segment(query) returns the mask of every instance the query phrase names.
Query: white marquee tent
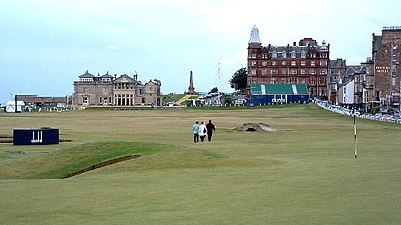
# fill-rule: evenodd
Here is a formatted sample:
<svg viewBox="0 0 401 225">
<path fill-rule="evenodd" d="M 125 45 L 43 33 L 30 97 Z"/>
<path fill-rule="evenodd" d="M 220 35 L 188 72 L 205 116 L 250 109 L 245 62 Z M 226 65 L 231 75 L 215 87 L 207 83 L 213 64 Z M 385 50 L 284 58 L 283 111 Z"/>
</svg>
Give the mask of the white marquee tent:
<svg viewBox="0 0 401 225">
<path fill-rule="evenodd" d="M 14 101 L 11 100 L 6 103 L 6 112 L 16 112 L 15 107 L 15 101 Z M 25 105 L 26 104 L 22 101 L 17 101 L 17 112 L 22 112 L 22 110 Z"/>
</svg>

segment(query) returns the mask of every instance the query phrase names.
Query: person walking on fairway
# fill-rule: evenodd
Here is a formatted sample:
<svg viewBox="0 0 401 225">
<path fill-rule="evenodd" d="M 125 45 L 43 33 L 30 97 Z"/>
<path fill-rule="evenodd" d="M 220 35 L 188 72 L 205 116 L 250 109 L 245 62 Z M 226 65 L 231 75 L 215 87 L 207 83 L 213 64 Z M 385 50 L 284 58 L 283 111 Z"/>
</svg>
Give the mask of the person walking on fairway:
<svg viewBox="0 0 401 225">
<path fill-rule="evenodd" d="M 205 125 L 203 121 L 202 121 L 200 126 L 199 127 L 199 135 L 201 142 L 204 142 L 205 136 L 206 138 L 207 130 L 206 125 Z"/>
<path fill-rule="evenodd" d="M 210 119 L 209 122 L 206 126 L 207 130 L 208 142 L 211 142 L 212 137 L 214 130 L 215 132 L 215 127 L 213 123 L 212 123 Z"/>
<path fill-rule="evenodd" d="M 197 120 L 193 126 L 192 125 L 193 136 L 194 134 L 193 139 L 194 143 L 200 142 L 199 141 L 199 123 Z"/>
</svg>

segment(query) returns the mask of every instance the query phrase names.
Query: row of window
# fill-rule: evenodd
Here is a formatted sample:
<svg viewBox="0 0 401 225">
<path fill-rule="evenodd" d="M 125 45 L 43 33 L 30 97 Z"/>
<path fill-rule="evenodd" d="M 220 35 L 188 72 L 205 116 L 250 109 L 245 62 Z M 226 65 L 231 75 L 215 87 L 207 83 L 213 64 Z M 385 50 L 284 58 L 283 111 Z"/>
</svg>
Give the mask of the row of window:
<svg viewBox="0 0 401 225">
<path fill-rule="evenodd" d="M 101 91 L 102 91 L 101 93 L 105 95 L 108 94 L 112 92 L 110 88 L 102 88 Z M 85 94 L 90 94 L 91 92 L 89 87 L 82 87 L 82 93 Z M 143 89 L 137 89 L 137 93 L 138 95 L 142 95 L 143 93 Z M 96 89 L 95 91 L 97 91 Z"/>
<path fill-rule="evenodd" d="M 277 65 L 286 66 L 288 65 L 293 66 L 317 66 L 318 64 L 321 66 L 327 66 L 328 64 L 327 60 L 315 61 L 314 60 L 310 61 L 309 60 L 307 64 L 307 61 L 288 61 L 284 60 L 282 61 L 278 61 L 272 60 L 271 63 L 271 65 L 268 64 L 268 61 L 262 61 L 261 64 L 263 67 L 270 66 L 279 66 Z M 256 61 L 249 61 L 248 65 L 253 67 L 258 65 L 258 62 Z"/>
<path fill-rule="evenodd" d="M 311 86 L 316 85 L 326 85 L 326 78 L 324 77 L 317 79 L 318 78 L 313 78 L 295 77 L 288 77 L 290 78 L 282 77 L 274 77 L 270 79 L 263 79 L 259 82 L 262 84 L 278 84 L 297 83 L 303 83 Z M 259 83 L 255 80 L 252 80 L 253 85 L 254 84 Z"/>
<path fill-rule="evenodd" d="M 262 69 L 261 72 L 261 76 L 276 75 L 318 75 L 326 75 L 327 73 L 327 69 L 323 69 L 319 70 L 315 69 L 289 69 L 285 68 L 287 69 L 269 69 L 271 70 L 266 69 Z M 252 77 L 253 76 L 257 76 L 257 70 L 255 69 L 251 69 L 250 73 Z"/>
<path fill-rule="evenodd" d="M 134 104 L 134 100 L 133 95 L 115 95 L 114 104 L 114 105 L 119 106 L 133 106 Z M 112 98 L 110 97 L 101 97 L 100 96 L 98 105 L 109 105 L 113 104 L 112 102 Z M 85 104 L 89 104 L 90 102 L 90 97 L 88 96 L 83 96 L 82 99 L 82 103 Z M 145 103 L 145 98 L 141 98 L 141 103 Z"/>
<path fill-rule="evenodd" d="M 110 78 L 101 78 L 101 80 L 97 79 L 96 80 L 97 82 L 101 82 L 108 83 L 112 82 L 112 79 Z M 93 82 L 95 81 L 94 78 L 80 78 L 79 81 L 82 82 Z"/>
<path fill-rule="evenodd" d="M 136 86 L 132 83 L 115 83 L 114 85 L 114 89 L 134 89 L 135 87 Z"/>
<path fill-rule="evenodd" d="M 284 51 L 282 52 L 278 52 L 275 51 L 267 53 L 262 53 L 260 56 L 260 58 L 264 59 L 275 58 L 303 58 L 303 59 L 307 58 L 307 53 L 304 51 L 299 52 L 293 51 L 288 54 Z M 309 58 L 317 58 L 317 56 L 320 56 L 320 58 L 328 58 L 328 53 L 326 52 L 322 52 L 320 53 L 311 53 L 309 56 Z M 255 53 L 253 53 L 249 55 L 248 58 L 255 59 L 259 58 L 257 54 Z"/>
</svg>

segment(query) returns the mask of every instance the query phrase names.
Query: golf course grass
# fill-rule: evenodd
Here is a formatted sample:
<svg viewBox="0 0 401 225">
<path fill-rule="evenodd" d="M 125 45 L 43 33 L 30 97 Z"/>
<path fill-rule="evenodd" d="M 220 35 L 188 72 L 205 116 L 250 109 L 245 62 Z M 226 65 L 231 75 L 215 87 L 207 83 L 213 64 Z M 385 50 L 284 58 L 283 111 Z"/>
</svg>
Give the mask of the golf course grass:
<svg viewBox="0 0 401 225">
<path fill-rule="evenodd" d="M 326 111 L 312 104 L 303 105 L 273 106 L 262 108 L 221 109 L 135 110 L 131 111 L 95 110 L 10 114 L 0 112 L 0 224 L 196 224 L 401 224 L 401 125 L 357 119 L 358 141 L 358 158 L 354 160 L 354 135 L 352 118 Z M 35 128 L 50 127 L 60 129 L 60 145 L 16 146 L 9 143 L 14 128 Z M 193 144 L 191 127 L 196 120 L 207 122 L 211 118 L 217 129 L 211 142 Z M 244 132 L 234 129 L 245 123 L 267 123 L 275 132 Z M 124 156 L 128 159 L 116 162 Z M 93 165 L 104 165 L 98 168 Z"/>
</svg>

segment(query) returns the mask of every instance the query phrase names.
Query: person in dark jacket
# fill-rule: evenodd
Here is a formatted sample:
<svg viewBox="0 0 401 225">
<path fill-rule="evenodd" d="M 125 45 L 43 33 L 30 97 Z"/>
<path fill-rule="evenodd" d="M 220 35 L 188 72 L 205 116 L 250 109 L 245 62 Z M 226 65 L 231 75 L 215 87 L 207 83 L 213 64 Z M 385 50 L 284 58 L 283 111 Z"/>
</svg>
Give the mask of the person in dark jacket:
<svg viewBox="0 0 401 225">
<path fill-rule="evenodd" d="M 210 119 L 209 122 L 206 126 L 207 130 L 208 141 L 211 142 L 212 137 L 213 133 L 215 130 L 215 126 L 211 121 Z"/>
</svg>

